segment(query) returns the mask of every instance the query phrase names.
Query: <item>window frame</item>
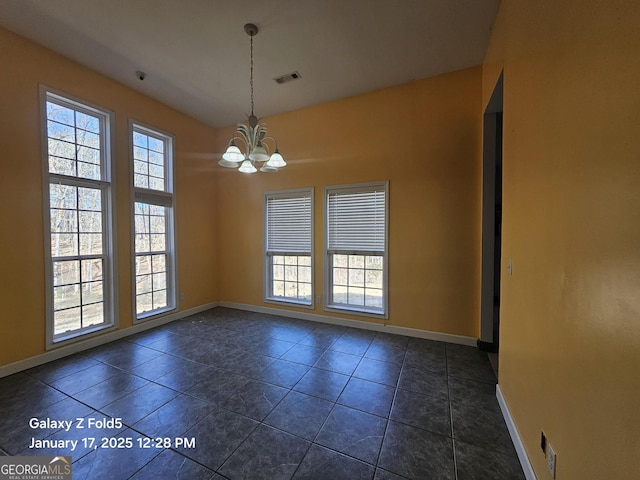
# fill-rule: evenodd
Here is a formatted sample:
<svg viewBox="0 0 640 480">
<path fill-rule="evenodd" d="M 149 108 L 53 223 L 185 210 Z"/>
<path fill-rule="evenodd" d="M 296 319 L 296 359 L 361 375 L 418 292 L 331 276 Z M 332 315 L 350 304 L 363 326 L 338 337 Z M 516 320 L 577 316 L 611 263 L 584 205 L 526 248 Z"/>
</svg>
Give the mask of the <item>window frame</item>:
<svg viewBox="0 0 640 480">
<path fill-rule="evenodd" d="M 175 180 L 175 135 L 133 119 L 129 119 L 129 135 L 131 205 L 131 264 L 132 292 L 132 317 L 134 323 L 143 322 L 177 310 L 178 304 L 177 251 Z M 167 306 L 137 314 L 136 267 L 136 257 L 146 255 L 153 255 L 155 252 L 136 252 L 136 203 L 143 203 L 153 206 L 165 207 L 166 217 L 165 246 L 164 254 L 166 255 L 166 300 Z M 135 187 L 134 148 L 134 132 L 156 138 L 164 143 L 165 157 L 164 162 L 165 190 L 161 190 L 139 187 Z"/>
<path fill-rule="evenodd" d="M 389 247 L 389 181 L 384 181 L 328 186 L 324 186 L 324 253 L 325 257 L 324 266 L 325 292 L 323 304 L 324 310 L 338 313 L 349 313 L 357 315 L 381 319 L 389 319 L 389 296 L 388 285 L 389 257 L 388 253 Z M 372 191 L 384 190 L 384 251 L 366 250 L 330 249 L 329 235 L 330 213 L 329 200 L 331 194 L 347 194 Z M 352 305 L 333 302 L 333 255 L 352 255 L 373 256 L 381 256 L 383 261 L 382 286 L 382 309 L 377 309 L 364 306 Z"/>
<path fill-rule="evenodd" d="M 264 302 L 314 309 L 315 283 L 314 252 L 314 187 L 307 188 L 301 188 L 264 192 L 263 199 L 264 204 L 263 208 L 264 256 Z M 306 252 L 282 251 L 270 251 L 268 248 L 268 210 L 267 208 L 268 200 L 272 198 L 309 198 L 310 202 L 310 250 L 307 255 Z M 276 256 L 309 256 L 310 258 L 311 279 L 310 283 L 311 291 L 311 297 L 308 302 L 296 299 L 273 295 L 273 263 L 272 259 Z"/>
<path fill-rule="evenodd" d="M 117 277 L 116 224 L 114 216 L 115 194 L 115 167 L 112 155 L 114 148 L 115 115 L 112 111 L 44 85 L 39 85 L 40 102 L 41 146 L 44 236 L 46 342 L 44 346 L 47 350 L 118 328 L 118 299 L 114 281 Z M 51 249 L 52 234 L 51 223 L 51 184 L 55 184 L 99 190 L 101 202 L 102 254 L 84 255 L 78 254 L 59 261 L 82 261 L 98 258 L 103 258 L 102 284 L 103 323 L 56 334 L 55 329 L 54 258 Z M 100 179 L 93 179 L 50 172 L 49 157 L 48 102 L 98 118 L 100 125 Z M 77 205 L 75 211 L 82 212 Z M 81 276 L 79 286 L 83 284 Z"/>
</svg>

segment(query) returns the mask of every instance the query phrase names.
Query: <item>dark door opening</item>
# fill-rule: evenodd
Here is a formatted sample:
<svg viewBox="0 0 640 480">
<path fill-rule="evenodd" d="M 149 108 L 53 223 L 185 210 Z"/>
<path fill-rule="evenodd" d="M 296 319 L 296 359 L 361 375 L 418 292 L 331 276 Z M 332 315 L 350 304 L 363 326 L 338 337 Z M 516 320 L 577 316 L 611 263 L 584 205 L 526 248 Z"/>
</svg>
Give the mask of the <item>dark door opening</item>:
<svg viewBox="0 0 640 480">
<path fill-rule="evenodd" d="M 478 347 L 489 352 L 497 352 L 499 348 L 500 310 L 501 241 L 502 231 L 502 147 L 503 125 L 503 75 L 501 75 L 497 83 L 484 115 L 483 150 L 483 188 L 482 221 L 482 277 L 481 300 L 481 335 L 478 341 Z"/>
</svg>

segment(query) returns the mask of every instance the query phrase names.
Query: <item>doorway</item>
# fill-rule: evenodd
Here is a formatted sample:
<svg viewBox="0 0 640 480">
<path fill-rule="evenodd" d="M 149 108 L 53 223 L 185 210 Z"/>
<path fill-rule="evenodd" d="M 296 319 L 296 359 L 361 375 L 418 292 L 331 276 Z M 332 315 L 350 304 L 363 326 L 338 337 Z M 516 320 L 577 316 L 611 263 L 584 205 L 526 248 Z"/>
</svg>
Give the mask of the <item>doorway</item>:
<svg viewBox="0 0 640 480">
<path fill-rule="evenodd" d="M 501 252 L 502 228 L 502 162 L 503 114 L 503 72 L 495 87 L 484 114 L 483 143 L 482 233 L 482 276 L 481 299 L 481 335 L 478 341 L 478 348 L 495 354 L 499 351 L 500 311 Z M 494 357 L 492 363 L 497 374 L 497 357 Z"/>
</svg>

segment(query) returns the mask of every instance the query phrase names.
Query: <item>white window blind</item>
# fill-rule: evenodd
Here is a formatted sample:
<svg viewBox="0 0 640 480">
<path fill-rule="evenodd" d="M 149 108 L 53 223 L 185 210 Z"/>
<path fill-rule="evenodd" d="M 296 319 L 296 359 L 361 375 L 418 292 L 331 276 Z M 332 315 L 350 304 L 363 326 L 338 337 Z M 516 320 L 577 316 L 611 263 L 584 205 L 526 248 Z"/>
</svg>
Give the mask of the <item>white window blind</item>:
<svg viewBox="0 0 640 480">
<path fill-rule="evenodd" d="M 312 247 L 312 203 L 310 190 L 292 195 L 266 194 L 266 220 L 267 224 L 266 235 L 266 245 L 267 253 L 301 253 L 310 254 Z"/>
<path fill-rule="evenodd" d="M 330 191 L 327 198 L 328 220 L 328 248 L 330 253 L 338 251 L 367 252 L 385 252 L 386 211 L 385 194 L 386 190 L 385 185 L 373 185 L 367 187 Z"/>
</svg>

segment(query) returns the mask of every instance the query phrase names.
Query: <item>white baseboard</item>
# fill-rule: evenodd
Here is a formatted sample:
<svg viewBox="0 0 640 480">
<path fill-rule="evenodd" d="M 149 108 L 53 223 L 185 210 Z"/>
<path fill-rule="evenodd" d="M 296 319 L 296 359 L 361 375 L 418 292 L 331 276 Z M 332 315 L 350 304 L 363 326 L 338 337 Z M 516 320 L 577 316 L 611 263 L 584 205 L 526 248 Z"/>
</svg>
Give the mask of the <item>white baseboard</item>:
<svg viewBox="0 0 640 480">
<path fill-rule="evenodd" d="M 511 415 L 500 388 L 499 383 L 496 387 L 496 396 L 498 401 L 516 451 L 525 476 L 527 480 L 536 480 L 536 477 L 528 457 L 523 443 Z"/>
<path fill-rule="evenodd" d="M 0 378 L 58 359 L 110 342 L 156 327 L 163 325 L 172 321 L 216 307 L 219 302 L 214 302 L 185 310 L 175 312 L 143 322 L 137 323 L 130 327 L 90 338 L 91 339 L 81 340 L 75 343 L 66 345 L 26 359 L 17 361 L 0 367 Z"/>
<path fill-rule="evenodd" d="M 470 337 L 397 326 L 376 323 L 372 322 L 347 319 L 332 316 L 282 309 L 278 308 L 236 303 L 235 302 L 219 301 L 218 306 L 261 313 L 276 315 L 318 322 L 382 332 L 440 341 L 462 345 L 473 346 L 477 346 L 477 339 Z"/>
</svg>

